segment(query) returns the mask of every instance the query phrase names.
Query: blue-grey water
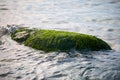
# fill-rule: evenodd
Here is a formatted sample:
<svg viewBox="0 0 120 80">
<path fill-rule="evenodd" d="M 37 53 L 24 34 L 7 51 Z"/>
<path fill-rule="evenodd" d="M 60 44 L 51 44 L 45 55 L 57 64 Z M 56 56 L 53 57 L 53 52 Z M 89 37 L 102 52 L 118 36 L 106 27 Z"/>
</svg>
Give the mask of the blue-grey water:
<svg viewBox="0 0 120 80">
<path fill-rule="evenodd" d="M 120 0 L 0 0 L 0 55 L 0 80 L 120 80 Z M 102 39 L 108 43 L 112 48 L 114 50 L 108 51 L 93 51 L 85 52 L 84 54 L 76 51 L 70 52 L 71 56 L 66 53 L 58 52 L 53 52 L 49 54 L 45 54 L 45 52 L 41 51 L 37 51 L 23 45 L 19 44 L 12 40 L 11 39 L 9 35 L 4 35 L 3 32 L 4 32 L 2 28 L 4 25 L 4 27 L 8 25 L 14 25 L 18 26 L 16 25 L 20 25 L 24 27 L 34 27 L 44 29 L 51 29 L 69 31 L 88 34 L 93 35 Z"/>
</svg>

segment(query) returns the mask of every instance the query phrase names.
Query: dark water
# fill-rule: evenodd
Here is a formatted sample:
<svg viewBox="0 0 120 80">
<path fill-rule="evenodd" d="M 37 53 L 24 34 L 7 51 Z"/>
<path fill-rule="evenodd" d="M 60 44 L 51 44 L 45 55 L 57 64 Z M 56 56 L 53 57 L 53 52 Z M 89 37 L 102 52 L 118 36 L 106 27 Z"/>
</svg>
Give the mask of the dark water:
<svg viewBox="0 0 120 80">
<path fill-rule="evenodd" d="M 23 26 L 35 27 L 45 29 L 52 29 L 68 31 L 72 31 L 74 32 L 90 34 L 98 37 L 104 40 L 111 46 L 113 50 L 111 51 L 102 51 L 86 52 L 89 53 L 84 55 L 76 51 L 70 53 L 74 53 L 74 55 L 69 55 L 66 53 L 61 53 L 55 52 L 48 54 L 46 54 L 42 51 L 37 51 L 19 44 L 12 40 L 11 39 L 9 35 L 3 35 L 0 39 L 0 80 L 120 80 L 120 25 L 120 0 L 108 0 L 104 1 L 100 0 L 18 0 L 0 0 L 0 25 L 3 26 L 14 24 L 19 25 L 19 24 Z M 0 30 L 0 35 L 2 35 L 4 30 L 0 29 Z"/>
</svg>

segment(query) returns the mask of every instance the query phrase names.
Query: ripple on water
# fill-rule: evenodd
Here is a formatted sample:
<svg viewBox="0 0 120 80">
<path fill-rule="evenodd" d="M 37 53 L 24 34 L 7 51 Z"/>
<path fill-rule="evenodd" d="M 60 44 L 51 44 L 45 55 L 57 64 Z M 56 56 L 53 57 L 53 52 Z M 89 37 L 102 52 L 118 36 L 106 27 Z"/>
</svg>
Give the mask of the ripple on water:
<svg viewBox="0 0 120 80">
<path fill-rule="evenodd" d="M 87 80 L 91 79 L 96 80 L 119 80 L 120 78 L 120 35 L 119 23 L 120 19 L 119 18 L 120 0 L 108 0 L 110 1 L 101 0 L 97 1 L 93 0 L 61 0 L 57 1 L 53 0 L 45 0 L 47 1 L 41 0 L 0 0 L 0 12 L 1 10 L 0 17 L 0 23 L 4 25 L 8 24 L 7 22 L 16 24 L 16 20 L 19 23 L 23 23 L 27 25 L 39 25 L 39 28 L 43 28 L 60 30 L 73 31 L 81 33 L 86 33 L 96 35 L 109 42 L 114 49 L 119 51 L 119 52 L 115 51 L 109 51 L 103 52 L 105 51 L 87 52 L 91 54 L 82 54 L 78 52 L 74 52 L 74 56 L 71 51 L 69 54 L 65 53 L 58 53 L 54 52 L 49 54 L 45 54 L 45 52 L 32 50 L 32 49 L 16 43 L 16 42 L 11 40 L 10 37 L 6 36 L 4 32 L 4 29 L 0 29 L 0 80 L 15 80 L 13 79 L 20 80 L 66 80 Z M 7 11 L 11 9 L 10 13 Z M 1 36 L 5 36 L 6 37 L 1 38 Z M 2 13 L 4 16 L 1 15 Z M 43 1 L 41 2 L 38 1 Z"/>
<path fill-rule="evenodd" d="M 0 8 L 0 10 L 10 10 L 7 8 Z"/>
</svg>

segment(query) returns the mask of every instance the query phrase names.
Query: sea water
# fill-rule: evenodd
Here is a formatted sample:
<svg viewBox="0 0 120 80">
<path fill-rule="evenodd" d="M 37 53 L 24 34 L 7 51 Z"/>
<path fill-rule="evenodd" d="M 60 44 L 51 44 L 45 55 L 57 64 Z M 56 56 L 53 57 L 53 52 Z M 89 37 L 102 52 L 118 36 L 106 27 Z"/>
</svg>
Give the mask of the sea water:
<svg viewBox="0 0 120 80">
<path fill-rule="evenodd" d="M 96 51 L 82 52 L 72 51 L 68 53 L 70 54 L 63 52 L 56 52 L 46 53 L 42 51 L 37 51 L 23 45 L 19 44 L 11 39 L 9 35 L 3 34 L 3 30 L 1 28 L 0 31 L 0 80 L 120 80 L 120 0 L 0 0 L 0 26 L 15 25 L 20 25 L 24 27 L 33 27 L 43 29 L 50 29 L 68 31 L 93 35 L 104 40 L 105 41 L 110 45 L 113 50 L 109 51 Z"/>
</svg>

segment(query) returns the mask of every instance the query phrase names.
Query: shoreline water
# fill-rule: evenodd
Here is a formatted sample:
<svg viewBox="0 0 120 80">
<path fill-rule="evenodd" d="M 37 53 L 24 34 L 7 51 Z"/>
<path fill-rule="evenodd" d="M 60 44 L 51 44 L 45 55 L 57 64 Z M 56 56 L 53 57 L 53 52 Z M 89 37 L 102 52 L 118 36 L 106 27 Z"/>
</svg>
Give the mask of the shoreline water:
<svg viewBox="0 0 120 80">
<path fill-rule="evenodd" d="M 42 51 L 37 51 L 35 50 L 20 44 L 19 44 L 11 39 L 9 35 L 5 35 L 3 36 L 2 36 L 0 40 L 1 40 L 3 44 L 1 45 L 0 46 L 0 52 L 1 50 L 0 57 L 0 79 L 10 80 L 14 79 L 27 80 L 40 80 L 44 79 L 51 80 L 65 80 L 63 79 L 70 80 L 74 80 L 72 79 L 78 80 L 82 80 L 86 79 L 90 80 L 93 79 L 104 80 L 108 80 L 108 78 L 111 80 L 115 80 L 113 79 L 119 80 L 120 76 L 120 67 L 119 62 L 120 60 L 119 55 L 120 57 L 120 52 L 114 51 L 115 50 L 107 51 L 94 51 L 86 52 L 86 54 L 83 54 L 79 52 L 75 51 L 73 53 L 73 51 L 68 54 L 63 52 L 58 52 L 46 53 Z"/>
<path fill-rule="evenodd" d="M 98 51 L 86 52 L 90 54 L 90 55 L 81 53 L 76 51 L 69 53 L 73 53 L 76 55 L 69 55 L 66 53 L 55 52 L 47 54 L 45 52 L 41 51 L 37 51 L 35 50 L 20 44 L 12 40 L 8 34 L 4 35 L 0 37 L 0 80 L 92 80 L 96 79 L 99 80 L 119 80 L 120 78 L 120 43 L 120 1 L 118 0 L 108 0 L 104 1 L 100 0 L 62 0 L 58 1 L 52 0 L 18 0 L 0 0 L 0 25 L 6 27 L 8 23 L 8 25 L 13 25 L 11 24 L 19 25 L 19 24 L 23 27 L 29 27 L 34 28 L 58 30 L 65 31 L 69 31 L 86 34 L 93 35 L 104 40 L 105 41 L 111 46 L 113 50 L 111 51 Z M 2 35 L 4 31 L 0 29 L 0 35 Z"/>
</svg>

